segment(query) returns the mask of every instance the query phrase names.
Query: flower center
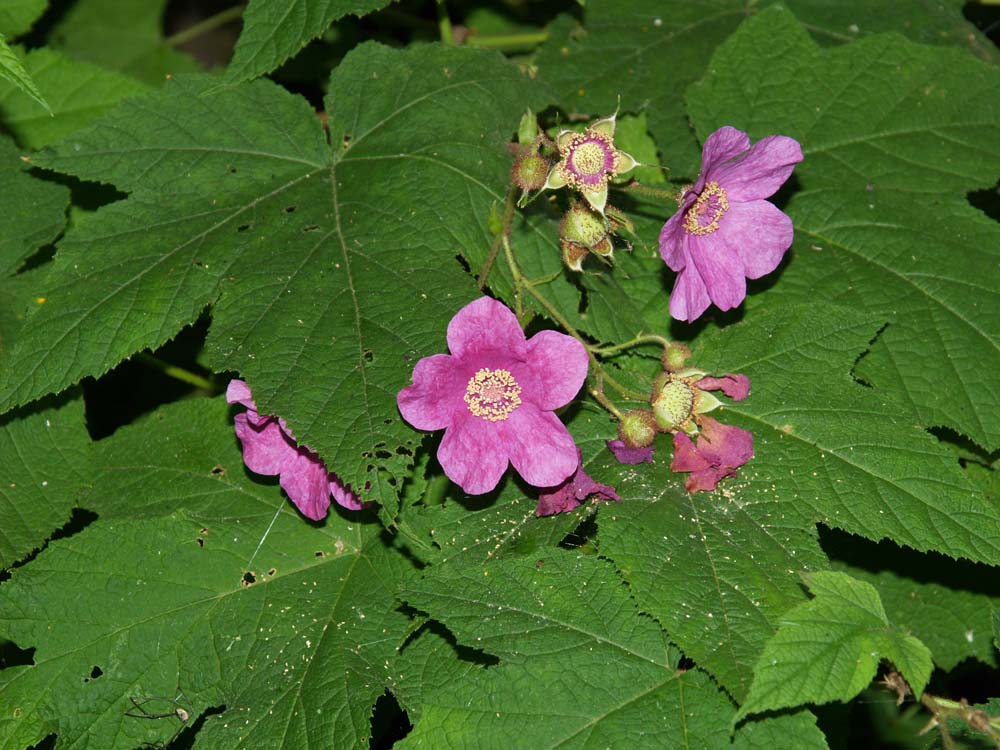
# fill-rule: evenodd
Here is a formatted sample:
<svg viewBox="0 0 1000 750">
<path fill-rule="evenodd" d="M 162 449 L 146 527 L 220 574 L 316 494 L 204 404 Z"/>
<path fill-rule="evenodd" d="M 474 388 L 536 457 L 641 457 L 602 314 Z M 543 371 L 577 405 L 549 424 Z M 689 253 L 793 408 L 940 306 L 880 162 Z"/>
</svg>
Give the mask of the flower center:
<svg viewBox="0 0 1000 750">
<path fill-rule="evenodd" d="M 695 392 L 692 386 L 686 380 L 672 379 L 665 383 L 651 404 L 656 422 L 663 431 L 674 431 L 690 418 L 694 406 Z"/>
<path fill-rule="evenodd" d="M 473 375 L 468 382 L 464 399 L 472 415 L 494 422 L 506 420 L 521 403 L 521 388 L 511 373 L 505 369 L 496 369 L 482 368 Z"/>
<path fill-rule="evenodd" d="M 600 133 L 588 130 L 583 133 L 573 136 L 566 148 L 565 155 L 565 172 L 569 183 L 577 187 L 585 186 L 590 187 L 606 184 L 609 175 L 615 171 L 615 149 L 609 138 Z"/>
<path fill-rule="evenodd" d="M 726 192 L 717 182 L 711 182 L 706 184 L 694 204 L 688 209 L 683 226 L 688 233 L 701 236 L 710 234 L 718 229 L 720 220 L 729 208 Z"/>
</svg>

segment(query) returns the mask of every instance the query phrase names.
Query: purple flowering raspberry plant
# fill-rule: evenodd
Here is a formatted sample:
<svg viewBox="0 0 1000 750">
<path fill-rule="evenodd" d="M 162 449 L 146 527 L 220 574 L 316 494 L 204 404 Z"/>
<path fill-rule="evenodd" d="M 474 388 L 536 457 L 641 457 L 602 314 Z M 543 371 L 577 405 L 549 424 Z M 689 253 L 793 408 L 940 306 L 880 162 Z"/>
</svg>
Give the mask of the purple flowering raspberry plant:
<svg viewBox="0 0 1000 750">
<path fill-rule="evenodd" d="M 671 2 L 347 4 L 317 0 L 239 3 L 0 3 L 0 531 L 0 748 L 198 749 L 429 748 L 905 748 L 1000 748 L 998 625 L 1000 393 L 999 109 L 1000 15 L 987 3 L 842 3 L 826 14 L 808 4 Z"/>
</svg>

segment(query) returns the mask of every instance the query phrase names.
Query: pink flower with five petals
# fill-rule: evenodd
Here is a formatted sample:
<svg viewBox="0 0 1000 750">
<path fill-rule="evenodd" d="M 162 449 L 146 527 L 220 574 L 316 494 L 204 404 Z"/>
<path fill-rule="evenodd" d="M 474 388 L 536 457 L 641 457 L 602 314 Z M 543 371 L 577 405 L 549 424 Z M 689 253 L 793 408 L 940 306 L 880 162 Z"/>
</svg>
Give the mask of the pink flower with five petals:
<svg viewBox="0 0 1000 750">
<path fill-rule="evenodd" d="M 583 384 L 588 370 L 588 356 L 582 344 L 569 336 L 550 330 L 541 331 L 527 340 L 514 314 L 499 301 L 484 297 L 467 304 L 450 321 L 446 335 L 450 354 L 439 354 L 421 359 L 413 371 L 413 384 L 400 391 L 396 400 L 403 418 L 416 429 L 431 431 L 445 429 L 437 455 L 445 474 L 468 494 L 482 494 L 495 489 L 510 462 L 527 483 L 539 487 L 555 487 L 572 475 L 580 463 L 575 442 L 553 411 L 571 401 Z"/>
<path fill-rule="evenodd" d="M 299 445 L 282 418 L 258 413 L 250 389 L 244 381 L 235 379 L 228 384 L 226 396 L 228 403 L 244 405 L 248 411 L 234 415 L 235 432 L 242 445 L 244 463 L 251 472 L 267 476 L 278 475 L 281 487 L 303 515 L 313 520 L 322 520 L 327 515 L 331 493 L 339 505 L 352 510 L 361 510 L 361 502 L 336 475 L 328 471 L 322 459 L 307 447 Z"/>
<path fill-rule="evenodd" d="M 752 146 L 746 133 L 727 126 L 714 132 L 704 143 L 701 172 L 695 184 L 683 193 L 678 211 L 666 222 L 659 236 L 660 254 L 665 263 L 678 274 L 670 299 L 670 313 L 675 318 L 693 323 L 713 302 L 721 311 L 740 305 L 746 296 L 746 278 L 756 279 L 774 270 L 793 241 L 793 227 L 790 219 L 766 199 L 778 190 L 803 158 L 800 143 L 786 136 L 776 135 L 763 138 Z"/>
</svg>

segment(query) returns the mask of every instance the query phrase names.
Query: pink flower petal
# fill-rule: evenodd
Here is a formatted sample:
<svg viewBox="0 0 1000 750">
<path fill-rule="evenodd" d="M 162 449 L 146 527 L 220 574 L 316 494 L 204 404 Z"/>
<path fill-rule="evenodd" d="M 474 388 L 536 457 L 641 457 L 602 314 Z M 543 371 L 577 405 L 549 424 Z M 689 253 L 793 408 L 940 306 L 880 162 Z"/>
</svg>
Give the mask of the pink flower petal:
<svg viewBox="0 0 1000 750">
<path fill-rule="evenodd" d="M 734 469 L 743 465 L 753 457 L 753 436 L 750 432 L 734 426 L 722 424 L 704 415 L 701 419 L 701 430 L 698 441 L 698 452 L 709 462 L 715 465 L 729 467 Z"/>
<path fill-rule="evenodd" d="M 524 404 L 511 414 L 507 420 L 498 423 L 498 433 L 516 470 L 529 484 L 539 487 L 551 487 L 561 483 L 574 472 L 579 465 L 577 447 L 565 427 L 552 412 L 539 410 L 531 404 Z"/>
<path fill-rule="evenodd" d="M 282 431 L 277 421 L 271 417 L 263 417 L 258 425 L 248 417 L 248 412 L 234 415 L 235 432 L 242 445 L 244 463 L 251 472 L 267 476 L 278 475 L 286 464 L 294 459 L 297 449 L 294 442 Z"/>
<path fill-rule="evenodd" d="M 457 409 L 466 408 L 463 399 L 468 381 L 454 357 L 443 353 L 421 359 L 414 368 L 412 385 L 401 390 L 397 395 L 397 405 L 404 419 L 416 429 L 431 431 L 444 428 L 450 423 L 452 413 Z"/>
<path fill-rule="evenodd" d="M 459 310 L 449 323 L 447 331 L 447 342 L 452 355 L 461 360 L 465 360 L 478 355 L 488 355 L 499 351 L 503 352 L 513 359 L 522 359 L 525 349 L 526 339 L 514 313 L 502 303 L 487 297 L 481 297 Z"/>
<path fill-rule="evenodd" d="M 447 476 L 469 494 L 483 494 L 491 491 L 496 487 L 508 466 L 508 457 L 504 442 L 493 424 L 467 412 L 454 415 L 451 425 L 446 429 L 437 452 L 437 458 Z"/>
<path fill-rule="evenodd" d="M 362 504 L 358 497 L 333 473 L 328 473 L 329 490 L 338 504 L 350 510 L 362 510 Z"/>
<path fill-rule="evenodd" d="M 686 235 L 683 227 L 684 213 L 696 197 L 691 195 L 682 202 L 678 211 L 664 224 L 659 236 L 659 249 L 662 260 L 673 270 L 678 271 L 683 269 L 689 260 L 683 251 L 683 243 Z"/>
<path fill-rule="evenodd" d="M 552 410 L 562 407 L 574 398 L 586 379 L 589 362 L 585 347 L 578 341 L 570 336 L 552 330 L 543 330 L 527 341 L 527 366 L 533 376 L 531 386 L 528 382 L 521 385 L 526 389 L 521 398 L 532 401 L 539 409 Z"/>
<path fill-rule="evenodd" d="M 695 383 L 696 387 L 702 390 L 721 390 L 729 397 L 736 401 L 740 401 L 744 399 L 748 396 L 750 388 L 750 380 L 746 375 L 740 374 L 726 374 L 721 378 L 709 377 L 703 378 Z"/>
<path fill-rule="evenodd" d="M 624 464 L 653 463 L 653 447 L 649 446 L 641 448 L 630 448 L 620 440 L 616 439 L 607 441 L 607 445 L 619 463 Z"/>
<path fill-rule="evenodd" d="M 678 432 L 673 435 L 674 453 L 670 468 L 673 472 L 690 472 L 703 470 L 709 466 L 709 462 L 697 451 L 694 443 L 688 435 L 682 432 Z"/>
<path fill-rule="evenodd" d="M 766 137 L 755 143 L 743 157 L 730 163 L 719 166 L 710 179 L 718 182 L 726 191 L 730 203 L 761 200 L 773 195 L 790 176 L 796 164 L 802 160 L 803 156 L 800 144 L 792 138 L 780 134 Z"/>
<path fill-rule="evenodd" d="M 330 503 L 330 486 L 327 469 L 317 455 L 303 448 L 299 448 L 294 457 L 283 465 L 279 482 L 286 493 L 302 514 L 313 520 L 322 520 L 327 514 Z"/>
<path fill-rule="evenodd" d="M 745 276 L 752 279 L 760 278 L 775 269 L 792 243 L 794 231 L 791 219 L 769 202 L 761 200 L 732 204 L 726 216 L 725 233 L 720 238 L 725 243 L 731 257 L 738 257 L 743 264 Z"/>
<path fill-rule="evenodd" d="M 707 138 L 703 146 L 701 173 L 695 187 L 695 191 L 700 193 L 706 182 L 717 181 L 716 172 L 724 163 L 750 149 L 750 140 L 746 133 L 730 126 L 724 126 L 713 133 Z"/>
<path fill-rule="evenodd" d="M 599 500 L 608 500 L 621 501 L 614 487 L 595 482 L 584 470 L 582 466 L 582 456 L 577 448 L 578 467 L 574 473 L 562 483 L 556 487 L 544 490 L 540 493 L 536 510 L 536 516 L 544 516 L 572 510 L 577 507 L 590 496 L 595 496 Z"/>
<path fill-rule="evenodd" d="M 679 272 L 668 302 L 670 313 L 673 318 L 691 323 L 701 316 L 711 303 L 706 287 L 696 267 L 692 263 Z"/>
<path fill-rule="evenodd" d="M 739 256 L 731 252 L 722 237 L 717 236 L 729 231 L 725 225 L 715 233 L 701 237 L 692 237 L 688 240 L 693 262 L 712 302 L 722 311 L 734 308 L 741 304 L 746 295 L 746 283 L 743 264 Z"/>
<path fill-rule="evenodd" d="M 226 394 L 227 403 L 232 404 L 239 404 L 252 410 L 256 411 L 256 407 L 252 399 L 252 394 L 250 389 L 243 380 L 233 379 L 228 383 Z"/>
</svg>

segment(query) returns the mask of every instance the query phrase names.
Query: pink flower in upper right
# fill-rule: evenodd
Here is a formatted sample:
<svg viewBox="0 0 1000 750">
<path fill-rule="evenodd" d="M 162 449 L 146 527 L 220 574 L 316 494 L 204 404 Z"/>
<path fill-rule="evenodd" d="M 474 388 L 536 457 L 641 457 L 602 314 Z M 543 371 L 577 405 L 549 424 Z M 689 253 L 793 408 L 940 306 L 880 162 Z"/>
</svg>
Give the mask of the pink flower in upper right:
<svg viewBox="0 0 1000 750">
<path fill-rule="evenodd" d="M 751 146 L 748 134 L 727 125 L 708 137 L 703 148 L 701 172 L 695 184 L 682 194 L 678 211 L 666 222 L 659 236 L 660 254 L 666 264 L 678 274 L 670 299 L 671 317 L 693 323 L 713 302 L 721 311 L 737 307 L 746 296 L 746 278 L 756 279 L 774 270 L 793 241 L 793 227 L 790 218 L 765 199 L 774 194 L 790 176 L 796 164 L 803 159 L 800 144 L 792 138 L 780 135 L 768 136 Z"/>
</svg>

